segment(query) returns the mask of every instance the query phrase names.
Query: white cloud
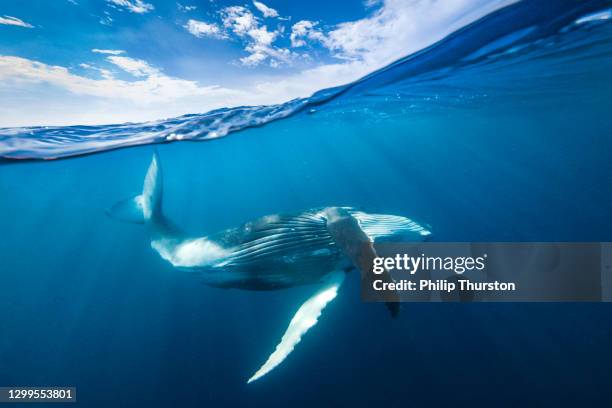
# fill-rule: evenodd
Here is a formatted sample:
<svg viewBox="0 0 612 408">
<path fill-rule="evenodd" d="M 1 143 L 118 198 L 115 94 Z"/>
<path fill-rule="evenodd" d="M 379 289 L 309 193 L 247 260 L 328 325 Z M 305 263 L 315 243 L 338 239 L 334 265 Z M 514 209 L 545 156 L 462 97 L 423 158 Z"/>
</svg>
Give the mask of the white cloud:
<svg viewBox="0 0 612 408">
<path fill-rule="evenodd" d="M 293 59 L 294 59 L 295 55 L 287 49 L 283 48 L 273 47 L 264 44 L 256 43 L 252 43 L 244 49 L 250 53 L 248 57 L 239 58 L 242 64 L 248 66 L 255 66 L 269 59 L 270 61 L 270 66 L 276 68 L 283 64 L 290 64 Z"/>
<path fill-rule="evenodd" d="M 419 50 L 443 38 L 454 31 L 504 5 L 515 2 L 515 0 L 426 0 L 405 2 L 405 0 L 385 0 L 381 7 L 370 16 L 360 20 L 340 24 L 333 30 L 326 34 L 324 44 L 340 58 L 361 60 L 379 68 L 401 57 Z"/>
<path fill-rule="evenodd" d="M 223 25 L 246 43 L 245 48 L 249 55 L 239 59 L 242 64 L 248 66 L 256 66 L 268 60 L 271 67 L 277 67 L 282 64 L 288 64 L 294 56 L 288 49 L 274 46 L 273 44 L 279 37 L 282 31 L 278 30 L 269 31 L 266 25 L 262 25 L 259 19 L 250 12 L 247 8 L 240 6 L 226 7 L 220 12 L 221 14 Z"/>
<path fill-rule="evenodd" d="M 111 26 L 114 20 L 113 19 L 108 11 L 104 11 L 104 16 L 100 17 L 99 22 L 100 24 L 108 26 Z"/>
<path fill-rule="evenodd" d="M 248 66 L 256 66 L 266 60 L 268 56 L 263 50 L 258 50 L 253 47 L 248 51 L 252 53 L 249 56 L 240 58 L 241 64 Z"/>
<path fill-rule="evenodd" d="M 147 63 L 146 61 L 123 56 L 116 56 L 115 55 L 107 57 L 107 60 L 120 68 L 125 71 L 136 77 L 147 77 L 159 75 L 160 71 Z"/>
<path fill-rule="evenodd" d="M 202 87 L 197 82 L 180 79 L 164 75 L 161 71 L 151 66 L 144 61 L 127 57 L 109 56 L 109 61 L 128 72 L 141 79 L 134 81 L 125 81 L 114 78 L 102 80 L 93 79 L 74 74 L 67 68 L 60 66 L 54 66 L 23 58 L 11 56 L 0 56 L 0 80 L 5 81 L 11 81 L 16 85 L 27 83 L 46 83 L 59 86 L 77 94 L 122 99 L 128 99 L 139 102 L 157 100 L 174 99 L 190 95 L 205 95 L 212 90 L 221 89 L 217 86 L 209 87 Z M 90 64 L 85 64 L 85 68 L 92 68 Z"/>
<path fill-rule="evenodd" d="M 27 28 L 32 28 L 34 27 L 30 24 L 16 17 L 15 17 L 4 15 L 5 16 L 0 16 L 0 24 L 5 25 L 10 25 L 22 27 Z"/>
<path fill-rule="evenodd" d="M 95 53 L 105 54 L 112 55 L 119 55 L 125 53 L 125 51 L 121 50 L 101 49 L 94 48 L 94 49 L 90 50 Z"/>
<path fill-rule="evenodd" d="M 256 44 L 263 46 L 270 46 L 274 42 L 278 35 L 278 31 L 269 31 L 265 25 L 260 27 L 249 30 L 248 35 Z"/>
<path fill-rule="evenodd" d="M 188 12 L 193 11 L 197 9 L 197 6 L 189 5 L 183 5 L 179 3 L 177 3 L 177 9 L 183 12 Z"/>
<path fill-rule="evenodd" d="M 194 19 L 190 19 L 183 27 L 189 31 L 193 35 L 199 38 L 208 37 L 216 38 L 220 39 L 226 37 L 217 25 L 213 23 L 208 23 Z"/>
<path fill-rule="evenodd" d="M 285 95 L 287 100 L 292 98 L 309 96 L 318 90 L 349 83 L 385 66 L 398 59 L 422 49 L 438 41 L 460 28 L 502 7 L 515 2 L 517 0 L 421 0 L 417 1 L 395 0 L 387 0 L 382 3 L 381 7 L 366 18 L 341 24 L 326 33 L 319 31 L 312 35 L 308 34 L 316 28 L 316 23 L 309 21 L 295 23 L 299 26 L 292 30 L 294 46 L 302 46 L 302 41 L 316 40 L 332 51 L 339 59 L 338 63 L 326 64 L 304 70 L 298 73 L 268 81 L 261 81 L 254 86 L 254 92 L 264 95 L 274 89 L 274 96 Z"/>
<path fill-rule="evenodd" d="M 382 0 L 364 0 L 364 5 L 366 8 L 370 8 L 378 5 L 382 3 L 384 1 Z"/>
<path fill-rule="evenodd" d="M 291 43 L 292 47 L 301 47 L 307 44 L 307 40 L 311 40 L 318 41 L 324 43 L 326 38 L 324 34 L 320 30 L 316 28 L 319 22 L 315 22 L 307 20 L 301 20 L 292 26 L 292 30 L 290 36 Z"/>
<path fill-rule="evenodd" d="M 243 36 L 247 34 L 249 30 L 256 28 L 259 24 L 256 17 L 246 8 L 241 6 L 234 6 L 225 8 L 221 12 L 222 19 L 224 27 L 231 29 L 236 35 Z"/>
<path fill-rule="evenodd" d="M 49 65 L 36 61 L 14 56 L 0 56 L 0 126 L 18 126 L 38 124 L 70 124 L 85 123 L 96 124 L 121 121 L 144 121 L 215 109 L 240 101 L 255 103 L 257 98 L 251 98 L 247 93 L 218 86 L 202 86 L 197 82 L 168 76 L 143 61 L 126 57 L 108 56 L 109 61 L 137 76 L 137 80 L 129 81 L 117 79 L 107 70 L 102 70 L 89 64 L 83 64 L 80 68 L 93 69 L 101 73 L 102 79 L 97 79 L 75 74 L 65 67 Z M 53 103 L 49 103 L 48 94 L 50 87 L 53 91 Z M 21 109 L 25 103 L 29 106 L 28 110 Z"/>
<path fill-rule="evenodd" d="M 116 79 L 108 70 L 104 73 L 91 65 L 87 69 L 96 71 L 96 79 L 77 74 L 64 67 L 54 66 L 18 57 L 0 56 L 0 126 L 87 124 L 151 120 L 224 107 L 278 103 L 298 97 L 308 96 L 318 90 L 351 82 L 402 57 L 429 46 L 452 32 L 505 5 L 510 4 L 514 0 L 386 0 L 366 18 L 341 24 L 326 32 L 314 22 L 303 23 L 291 31 L 294 41 L 317 41 L 339 57 L 336 63 L 326 64 L 291 74 L 281 73 L 264 77 L 258 72 L 253 74 L 251 85 L 242 85 L 239 90 L 218 86 L 205 86 L 197 82 L 170 76 L 145 61 L 131 58 L 124 54 L 103 54 L 109 63 L 136 76 L 130 81 Z M 295 53 L 275 45 L 282 34 L 281 29 L 271 30 L 264 25 L 244 7 L 233 7 L 231 12 L 224 8 L 221 14 L 223 28 L 228 36 L 233 33 L 242 41 L 248 53 L 241 62 L 246 65 L 268 63 L 273 66 L 295 59 Z"/>
<path fill-rule="evenodd" d="M 269 7 L 262 3 L 254 0 L 253 4 L 263 15 L 263 16 L 267 18 L 270 17 L 270 18 L 279 17 L 279 13 L 274 9 Z"/>
<path fill-rule="evenodd" d="M 140 14 L 146 13 L 151 11 L 155 8 L 153 5 L 142 0 L 106 0 L 110 3 L 118 6 L 123 7 L 132 12 Z"/>
<path fill-rule="evenodd" d="M 92 70 L 98 72 L 102 78 L 107 79 L 113 79 L 113 75 L 111 71 L 93 66 L 90 64 L 84 63 L 82 63 L 78 66 L 84 69 Z"/>
</svg>

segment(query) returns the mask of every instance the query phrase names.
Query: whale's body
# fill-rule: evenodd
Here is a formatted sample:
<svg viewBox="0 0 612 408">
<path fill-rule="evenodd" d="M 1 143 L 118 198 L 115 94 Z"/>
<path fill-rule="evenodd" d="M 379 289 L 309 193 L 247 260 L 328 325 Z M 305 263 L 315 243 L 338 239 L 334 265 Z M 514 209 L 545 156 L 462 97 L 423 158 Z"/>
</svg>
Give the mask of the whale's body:
<svg viewBox="0 0 612 408">
<path fill-rule="evenodd" d="M 293 215 L 286 214 L 266 216 L 235 228 L 228 229 L 210 236 L 196 237 L 185 237 L 176 233 L 168 234 L 165 227 L 153 234 L 151 245 L 161 256 L 175 267 L 200 273 L 203 283 L 216 287 L 249 290 L 273 290 L 303 285 L 320 283 L 330 273 L 336 270 L 349 270 L 352 266 L 350 260 L 346 257 L 329 228 L 330 212 L 336 211 L 365 221 L 366 214 L 347 207 L 329 207 L 309 210 Z M 417 224 L 397 217 L 396 223 L 405 222 L 404 228 L 419 234 L 429 233 Z"/>
<path fill-rule="evenodd" d="M 209 286 L 250 290 L 273 290 L 302 285 L 319 283 L 329 273 L 348 266 L 343 264 L 342 256 L 326 226 L 325 209 L 307 211 L 294 215 L 271 215 L 244 224 L 239 227 L 228 229 L 210 236 L 180 239 L 154 238 L 151 245 L 160 255 L 174 266 L 199 272 L 203 282 Z"/>
<path fill-rule="evenodd" d="M 108 212 L 111 217 L 125 221 L 143 224 L 150 230 L 151 247 L 175 268 L 198 274 L 204 284 L 214 287 L 248 290 L 273 290 L 305 285 L 318 285 L 318 291 L 304 303 L 295 315 L 277 348 L 249 382 L 261 377 L 278 365 L 290 353 L 306 331 L 315 324 L 323 309 L 336 295 L 346 272 L 354 268 L 360 269 L 363 277 L 371 265 L 371 258 L 376 256 L 373 242 L 382 239 L 417 241 L 425 239 L 431 233 L 427 228 L 407 218 L 393 215 L 369 214 L 350 207 L 327 207 L 308 210 L 294 214 L 271 215 L 207 236 L 190 236 L 174 226 L 162 213 L 163 184 L 159 157 L 155 153 L 145 178 L 142 194 L 115 204 Z M 393 315 L 398 312 L 397 304 L 387 304 Z M 392 279 L 387 274 L 384 279 Z"/>
</svg>

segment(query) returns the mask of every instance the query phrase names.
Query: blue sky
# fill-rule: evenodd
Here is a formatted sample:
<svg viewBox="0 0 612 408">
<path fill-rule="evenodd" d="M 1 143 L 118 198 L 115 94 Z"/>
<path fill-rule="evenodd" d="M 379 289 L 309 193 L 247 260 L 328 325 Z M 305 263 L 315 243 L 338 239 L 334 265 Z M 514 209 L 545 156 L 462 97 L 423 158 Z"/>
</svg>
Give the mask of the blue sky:
<svg viewBox="0 0 612 408">
<path fill-rule="evenodd" d="M 91 124 L 152 120 L 230 106 L 278 103 L 297 97 L 307 96 L 320 89 L 352 81 L 405 55 L 429 45 L 455 30 L 513 0 L 311 0 L 307 2 L 283 0 L 245 1 L 217 0 L 54 0 L 0 1 L 0 126 Z"/>
</svg>

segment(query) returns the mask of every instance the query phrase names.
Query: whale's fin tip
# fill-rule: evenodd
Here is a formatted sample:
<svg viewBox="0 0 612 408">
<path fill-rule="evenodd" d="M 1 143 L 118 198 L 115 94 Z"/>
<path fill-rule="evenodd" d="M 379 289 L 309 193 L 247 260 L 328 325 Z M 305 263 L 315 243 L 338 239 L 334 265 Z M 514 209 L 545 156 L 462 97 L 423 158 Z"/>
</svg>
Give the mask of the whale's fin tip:
<svg viewBox="0 0 612 408">
<path fill-rule="evenodd" d="M 116 220 L 126 222 L 140 224 L 144 224 L 145 220 L 143 215 L 142 204 L 142 195 L 138 195 L 115 203 L 111 208 L 110 208 L 105 212 L 108 216 Z"/>
</svg>

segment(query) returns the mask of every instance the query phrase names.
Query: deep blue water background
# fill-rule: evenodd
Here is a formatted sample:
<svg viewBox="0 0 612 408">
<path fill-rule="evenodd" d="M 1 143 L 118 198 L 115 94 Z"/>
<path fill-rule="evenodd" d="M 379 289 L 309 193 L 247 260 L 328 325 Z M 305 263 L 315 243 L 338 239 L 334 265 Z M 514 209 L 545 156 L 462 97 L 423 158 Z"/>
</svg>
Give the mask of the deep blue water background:
<svg viewBox="0 0 612 408">
<path fill-rule="evenodd" d="M 144 228 L 118 223 L 105 216 L 105 210 L 116 201 L 138 192 L 153 149 L 147 146 L 64 160 L 0 165 L 0 385 L 74 385 L 84 406 L 373 406 L 429 406 L 471 404 L 503 405 L 611 405 L 612 306 L 604 304 L 404 304 L 399 319 L 391 320 L 382 306 L 360 302 L 357 276 L 352 276 L 316 326 L 282 365 L 255 384 L 244 383 L 274 347 L 299 304 L 308 297 L 312 287 L 262 293 L 207 288 L 191 275 L 175 271 L 152 251 Z M 517 51 L 513 42 L 478 63 L 452 66 L 395 81 L 388 71 L 375 88 L 353 89 L 312 111 L 304 110 L 285 119 L 206 143 L 184 142 L 157 146 L 165 172 L 165 212 L 188 231 L 204 235 L 263 215 L 329 205 L 350 205 L 387 213 L 409 216 L 431 225 L 437 241 L 612 241 L 612 174 L 610 116 L 612 97 L 612 26 L 606 19 L 576 25 L 573 17 L 555 33 L 536 36 Z M 585 2 L 597 9 L 607 2 Z"/>
</svg>

